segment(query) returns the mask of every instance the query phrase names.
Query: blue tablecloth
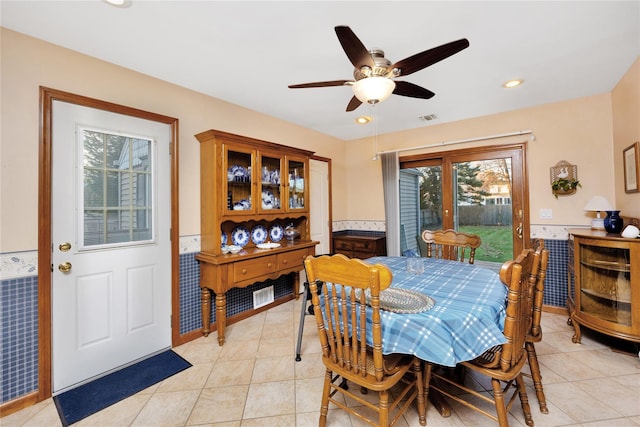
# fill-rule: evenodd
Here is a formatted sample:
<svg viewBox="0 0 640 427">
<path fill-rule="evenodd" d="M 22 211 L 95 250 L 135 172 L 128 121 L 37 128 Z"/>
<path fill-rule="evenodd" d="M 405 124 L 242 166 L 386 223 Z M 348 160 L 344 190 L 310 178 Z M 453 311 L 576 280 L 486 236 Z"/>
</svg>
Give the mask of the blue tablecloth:
<svg viewBox="0 0 640 427">
<path fill-rule="evenodd" d="M 374 257 L 364 260 L 369 263 L 380 263 L 389 267 L 393 274 L 392 287 L 412 290 L 427 294 L 435 300 L 435 306 L 427 311 L 415 314 L 402 314 L 381 310 L 384 354 L 398 353 L 415 355 L 421 359 L 445 366 L 454 366 L 459 362 L 473 359 L 492 347 L 506 342 L 503 334 L 507 288 L 501 282 L 497 273 L 482 267 L 465 263 L 429 258 L 422 258 L 424 265 L 424 272 L 420 274 L 406 272 L 406 257 Z"/>
</svg>

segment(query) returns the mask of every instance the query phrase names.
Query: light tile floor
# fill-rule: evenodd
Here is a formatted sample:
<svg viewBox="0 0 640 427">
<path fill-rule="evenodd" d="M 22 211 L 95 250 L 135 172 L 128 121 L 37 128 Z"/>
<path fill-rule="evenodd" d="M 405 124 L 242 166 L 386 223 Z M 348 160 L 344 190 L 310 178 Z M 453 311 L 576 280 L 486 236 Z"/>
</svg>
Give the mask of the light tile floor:
<svg viewBox="0 0 640 427">
<path fill-rule="evenodd" d="M 183 426 L 201 425 L 223 427 L 285 426 L 317 426 L 323 374 L 323 368 L 319 358 L 319 345 L 312 316 L 306 316 L 301 362 L 294 361 L 301 300 L 286 303 L 228 327 L 226 344 L 219 348 L 215 333 L 173 349 L 193 364 L 191 368 L 75 424 L 79 426 Z M 540 414 L 530 379 L 526 379 L 535 426 L 640 426 L 640 359 L 635 355 L 612 350 L 599 335 L 584 331 L 581 345 L 571 343 L 573 328 L 566 324 L 567 316 L 545 312 L 542 316 L 544 339 L 536 345 L 550 414 Z M 48 400 L 0 419 L 1 426 L 61 426 L 53 401 Z M 430 405 L 427 414 L 428 426 L 496 426 L 493 421 L 460 405 L 454 405 L 451 417 L 443 418 Z M 351 419 L 340 410 L 330 410 L 327 425 L 332 426 L 362 426 L 361 422 Z M 525 426 L 520 405 L 516 403 L 510 415 L 510 426 Z M 412 407 L 399 426 L 419 426 L 416 409 Z"/>
</svg>

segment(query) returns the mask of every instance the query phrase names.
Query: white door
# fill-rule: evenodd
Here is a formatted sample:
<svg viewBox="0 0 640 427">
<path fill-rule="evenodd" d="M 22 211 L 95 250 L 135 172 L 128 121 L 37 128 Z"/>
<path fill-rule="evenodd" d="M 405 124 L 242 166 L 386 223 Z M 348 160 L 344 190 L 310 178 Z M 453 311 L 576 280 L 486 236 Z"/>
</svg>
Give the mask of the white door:
<svg viewBox="0 0 640 427">
<path fill-rule="evenodd" d="M 328 162 L 313 160 L 310 160 L 310 194 L 311 200 L 310 211 L 310 229 L 311 239 L 320 242 L 316 247 L 316 254 L 327 254 L 330 252 L 329 213 L 329 187 Z"/>
<path fill-rule="evenodd" d="M 169 125 L 59 101 L 53 103 L 52 159 L 52 380 L 54 395 L 131 362 L 170 347 L 171 341 L 170 161 L 169 146 L 172 131 Z"/>
</svg>

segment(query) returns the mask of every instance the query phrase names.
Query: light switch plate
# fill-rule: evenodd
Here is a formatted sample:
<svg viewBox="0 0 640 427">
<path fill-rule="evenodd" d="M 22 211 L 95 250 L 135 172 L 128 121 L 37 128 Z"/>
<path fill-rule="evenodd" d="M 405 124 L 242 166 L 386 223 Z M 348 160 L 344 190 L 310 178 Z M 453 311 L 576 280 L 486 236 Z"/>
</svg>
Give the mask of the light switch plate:
<svg viewBox="0 0 640 427">
<path fill-rule="evenodd" d="M 552 219 L 552 209 L 540 209 L 540 219 Z"/>
</svg>

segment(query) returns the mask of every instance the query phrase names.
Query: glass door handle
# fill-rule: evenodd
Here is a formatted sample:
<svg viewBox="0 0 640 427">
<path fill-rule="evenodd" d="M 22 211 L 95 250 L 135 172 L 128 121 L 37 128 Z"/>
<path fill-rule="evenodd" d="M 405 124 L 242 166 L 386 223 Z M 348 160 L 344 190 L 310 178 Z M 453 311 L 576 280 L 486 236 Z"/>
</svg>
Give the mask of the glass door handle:
<svg viewBox="0 0 640 427">
<path fill-rule="evenodd" d="M 519 239 L 523 240 L 523 223 L 521 222 L 516 228 L 516 233 Z"/>
</svg>

